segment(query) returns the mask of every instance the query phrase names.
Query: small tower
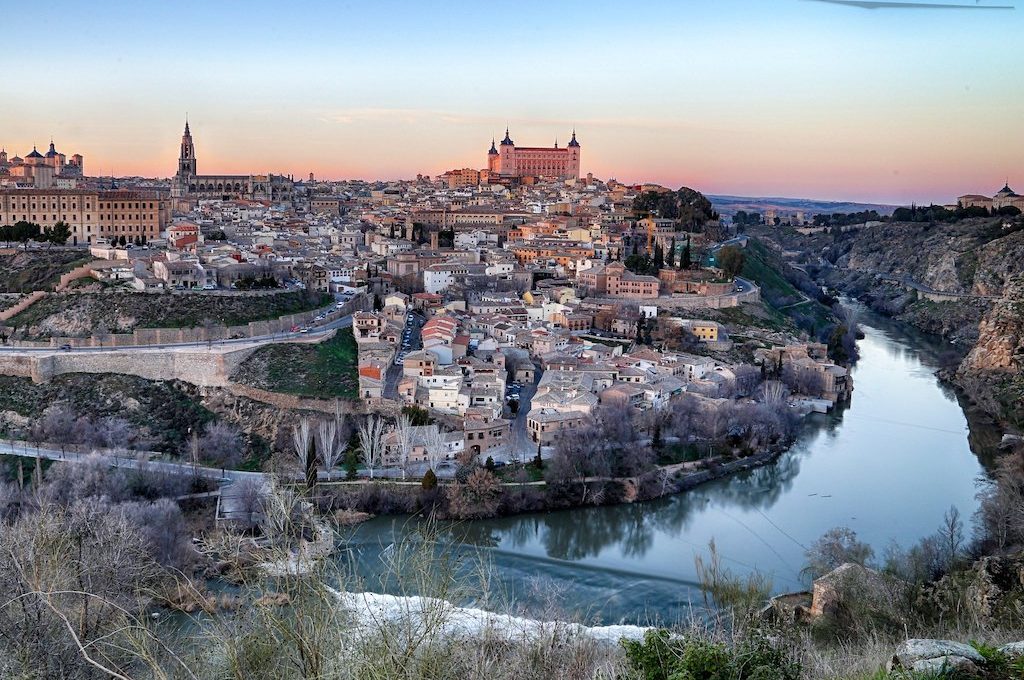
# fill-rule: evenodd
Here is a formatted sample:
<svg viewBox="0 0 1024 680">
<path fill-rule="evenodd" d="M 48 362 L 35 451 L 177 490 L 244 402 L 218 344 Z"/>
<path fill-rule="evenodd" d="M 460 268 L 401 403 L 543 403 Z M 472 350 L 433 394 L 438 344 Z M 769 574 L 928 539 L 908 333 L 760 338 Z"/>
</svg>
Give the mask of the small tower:
<svg viewBox="0 0 1024 680">
<path fill-rule="evenodd" d="M 496 147 L 495 141 L 492 137 L 492 144 L 488 152 L 487 163 L 488 171 L 493 174 L 500 172 L 500 158 L 499 153 Z"/>
<path fill-rule="evenodd" d="M 506 133 L 504 138 L 500 144 L 499 157 L 499 173 L 503 175 L 510 175 L 514 176 L 517 172 L 515 160 L 515 148 L 513 140 L 510 137 L 508 128 L 506 128 Z"/>
<path fill-rule="evenodd" d="M 581 149 L 576 137 L 575 129 L 573 129 L 571 139 L 567 147 L 570 152 L 568 174 L 574 179 L 579 179 L 581 165 L 580 161 Z"/>
</svg>

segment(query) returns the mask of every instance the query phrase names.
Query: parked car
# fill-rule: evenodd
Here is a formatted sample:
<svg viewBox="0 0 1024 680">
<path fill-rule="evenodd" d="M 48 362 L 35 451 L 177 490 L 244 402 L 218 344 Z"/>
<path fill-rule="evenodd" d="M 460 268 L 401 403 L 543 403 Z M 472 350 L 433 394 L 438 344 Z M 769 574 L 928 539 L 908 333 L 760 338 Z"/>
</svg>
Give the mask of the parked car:
<svg viewBox="0 0 1024 680">
<path fill-rule="evenodd" d="M 63 351 L 70 351 L 71 349 L 71 345 L 69 344 L 64 344 L 59 347 Z"/>
</svg>

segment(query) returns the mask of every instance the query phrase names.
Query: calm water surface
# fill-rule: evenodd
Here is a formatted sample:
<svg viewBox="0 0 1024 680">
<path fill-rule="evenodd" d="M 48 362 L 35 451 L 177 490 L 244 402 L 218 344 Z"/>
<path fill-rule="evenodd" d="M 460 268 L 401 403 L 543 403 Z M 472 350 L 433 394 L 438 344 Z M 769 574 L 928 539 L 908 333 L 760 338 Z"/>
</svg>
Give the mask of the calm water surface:
<svg viewBox="0 0 1024 680">
<path fill-rule="evenodd" d="M 704 601 L 695 584 L 694 556 L 707 554 L 709 541 L 714 540 L 726 566 L 738 573 L 756 570 L 770 577 L 777 593 L 799 589 L 805 547 L 833 526 L 849 526 L 880 555 L 891 542 L 907 545 L 936 530 L 951 504 L 968 519 L 976 508 L 977 481 L 985 472 L 970 447 L 967 419 L 954 394 L 939 384 L 933 372 L 943 344 L 870 316 L 854 374 L 855 393 L 851 405 L 834 414 L 809 418 L 794 448 L 772 465 L 707 485 L 682 495 L 650 503 L 557 512 L 459 524 L 450 530 L 453 542 L 464 549 L 479 548 L 494 568 L 495 584 L 513 604 L 534 615 L 553 600 L 566 612 L 604 622 L 646 623 L 679 620 Z M 409 528 L 408 520 L 380 517 L 357 528 L 352 543 L 364 576 L 372 577 L 379 567 L 381 551 Z"/>
</svg>

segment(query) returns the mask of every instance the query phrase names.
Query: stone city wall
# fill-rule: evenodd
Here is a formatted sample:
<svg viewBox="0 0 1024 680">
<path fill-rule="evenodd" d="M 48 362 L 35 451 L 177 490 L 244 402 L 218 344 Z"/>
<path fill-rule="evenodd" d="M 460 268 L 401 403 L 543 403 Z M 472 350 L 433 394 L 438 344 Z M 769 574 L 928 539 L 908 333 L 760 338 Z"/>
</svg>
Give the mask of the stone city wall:
<svg viewBox="0 0 1024 680">
<path fill-rule="evenodd" d="M 227 385 L 230 376 L 240 363 L 254 351 L 255 346 L 232 351 L 220 352 L 178 350 L 174 351 L 125 351 L 77 352 L 54 354 L 0 354 L 0 374 L 30 378 L 37 383 L 46 382 L 57 376 L 69 373 L 120 374 L 132 375 L 151 380 L 179 380 L 203 387 Z"/>
<path fill-rule="evenodd" d="M 280 317 L 276 319 L 252 322 L 243 325 L 227 326 L 217 324 L 206 327 L 176 328 L 137 328 L 131 333 L 95 335 L 87 337 L 54 337 L 44 341 L 12 341 L 10 346 L 30 348 L 57 348 L 67 345 L 71 347 L 120 347 L 199 343 L 228 339 L 255 338 L 290 332 L 293 327 L 311 324 L 317 314 L 328 311 L 326 318 L 318 324 L 326 324 L 348 315 L 355 311 L 368 309 L 372 305 L 371 298 L 361 295 L 355 297 L 343 307 L 339 309 L 332 306 L 311 311 Z M 21 311 L 20 304 L 0 313 L 0 321 Z"/>
</svg>

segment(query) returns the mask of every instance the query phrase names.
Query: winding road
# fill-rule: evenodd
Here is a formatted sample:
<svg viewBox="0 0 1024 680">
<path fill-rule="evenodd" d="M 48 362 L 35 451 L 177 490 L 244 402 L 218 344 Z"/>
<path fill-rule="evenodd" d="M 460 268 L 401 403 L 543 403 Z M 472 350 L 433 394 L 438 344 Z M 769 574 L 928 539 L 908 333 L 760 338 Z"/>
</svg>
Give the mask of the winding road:
<svg viewBox="0 0 1024 680">
<path fill-rule="evenodd" d="M 65 349 L 54 347 L 24 347 L 0 346 L 0 354 L 50 354 L 55 352 L 70 353 L 140 351 L 209 348 L 240 347 L 250 345 L 259 345 L 278 342 L 288 342 L 318 339 L 334 330 L 351 326 L 352 320 L 350 314 L 304 332 L 290 332 L 269 334 L 257 336 L 209 341 L 136 345 L 127 345 L 91 347 L 72 347 Z"/>
</svg>

